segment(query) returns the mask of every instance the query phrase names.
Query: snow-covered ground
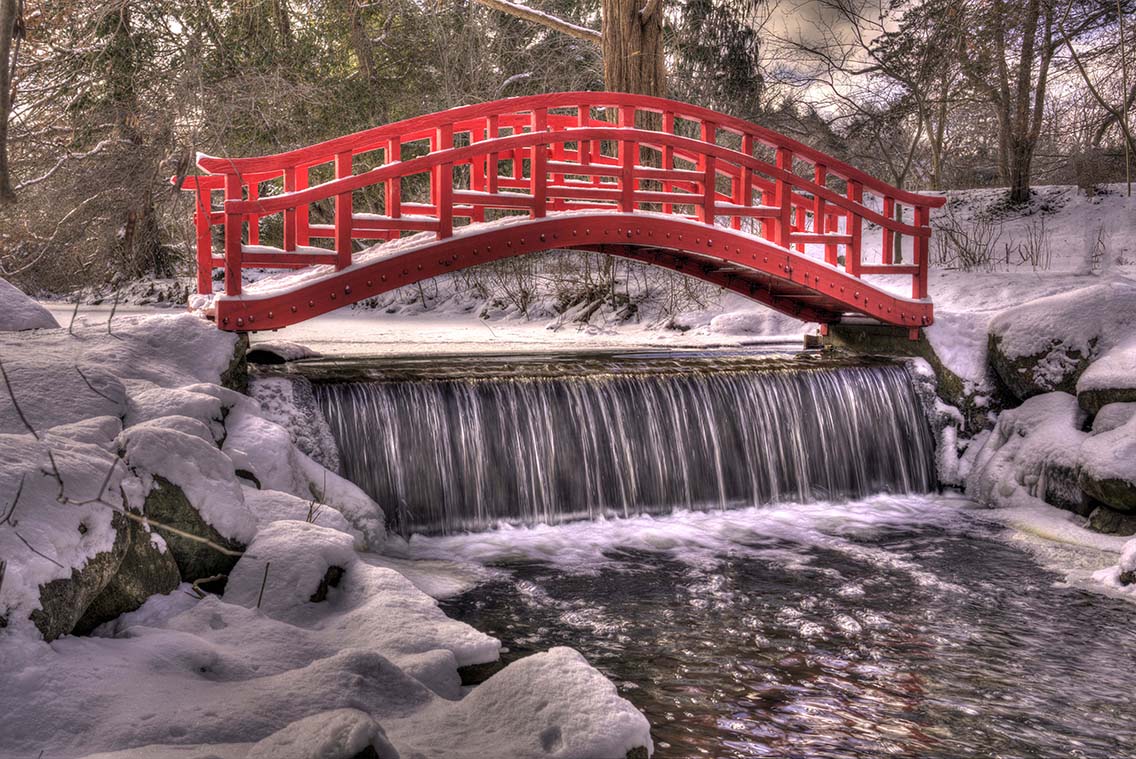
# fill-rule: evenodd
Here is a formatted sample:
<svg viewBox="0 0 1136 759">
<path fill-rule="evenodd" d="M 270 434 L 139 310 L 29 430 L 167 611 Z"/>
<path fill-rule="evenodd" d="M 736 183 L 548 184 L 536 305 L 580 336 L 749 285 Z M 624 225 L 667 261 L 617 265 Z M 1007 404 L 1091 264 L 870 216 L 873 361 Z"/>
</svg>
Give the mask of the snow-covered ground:
<svg viewBox="0 0 1136 759">
<path fill-rule="evenodd" d="M 368 750 L 380 757 L 619 757 L 651 746 L 648 721 L 572 649 L 558 648 L 512 663 L 472 691 L 462 686 L 458 668 L 496 661 L 499 641 L 445 616 L 429 593 L 457 592 L 469 581 L 453 570 L 376 555 L 385 542 L 382 509 L 359 490 L 301 452 L 258 403 L 219 384 L 231 361 L 235 340 L 188 312 L 85 314 L 70 330 L 44 323 L 52 318 L 12 288 L 0 288 L 0 309 L 17 331 L 0 331 L 0 639 L 1 707 L 0 752 L 4 757 L 283 757 L 289 759 L 348 759 Z M 189 584 L 191 561 L 229 561 L 224 597 L 201 592 Z M 91 618 L 93 610 L 130 600 L 154 593 L 135 612 Z M 154 512 L 174 488 L 185 504 L 176 523 Z M 91 636 L 67 635 L 74 627 L 105 620 Z M 185 527 L 189 509 L 198 525 Z"/>
<path fill-rule="evenodd" d="M 4 756 L 77 756 L 100 751 L 123 757 L 197 756 L 185 747 L 206 744 L 216 757 L 351 757 L 370 744 L 379 756 L 619 756 L 650 741 L 646 720 L 576 653 L 561 648 L 517 662 L 469 693 L 459 685 L 458 668 L 496 658 L 497 641 L 442 615 L 431 597 L 458 591 L 474 578 L 445 561 L 445 542 L 409 555 L 393 541 L 385 552 L 381 508 L 297 448 L 296 413 L 264 406 L 219 386 L 233 340 L 186 313 L 126 306 L 81 306 L 70 333 L 72 305 L 48 304 L 46 313 L 0 282 L 0 329 L 45 328 L 32 332 L 0 332 L 0 355 L 20 411 L 0 386 L 0 560 L 6 562 L 0 592 L 0 666 Z M 1048 493 L 1069 486 L 1055 469 L 1081 468 L 1107 478 L 1135 478 L 1136 416 L 1112 405 L 1098 412 L 1089 429 L 1074 392 L 1104 389 L 1136 376 L 1136 345 L 1126 315 L 1136 292 L 1136 202 L 1116 193 L 1088 200 L 1068 188 L 1042 188 L 1032 213 L 996 217 L 993 192 L 952 193 L 953 213 L 970 230 L 994 215 L 999 237 L 990 261 L 972 270 L 933 267 L 930 287 L 938 317 L 927 335 L 945 364 L 980 394 L 993 388 L 987 346 L 994 328 L 1018 357 L 1032 350 L 1090 346 L 1094 361 L 1069 391 L 1042 393 L 998 418 L 996 427 L 968 441 L 960 436 L 959 481 L 1011 527 L 1011 534 L 1076 581 L 1136 596 L 1120 577 L 1136 570 L 1136 542 L 1089 532 L 1082 518 L 1044 503 Z M 392 303 L 381 309 L 345 309 L 278 332 L 254 335 L 255 342 L 287 340 L 334 354 L 481 353 L 726 346 L 794 341 L 812 328 L 729 295 L 682 314 L 627 320 L 602 311 L 584 323 L 547 313 L 531 321 L 501 312 L 486 320 L 469 297 L 442 298 L 437 308 Z M 114 550 L 124 530 L 116 514 L 140 515 L 160 481 L 178 486 L 219 538 L 244 546 L 223 598 L 199 595 L 185 583 L 85 637 L 65 636 L 47 644 L 31 619 L 41 583 L 66 580 L 99 554 Z M 1070 331 L 1064 344 L 1030 343 L 1030 323 L 1002 316 L 1009 308 L 1053 296 L 1036 308 L 1052 312 L 1048 327 Z M 540 529 L 485 536 L 488 555 L 517 539 L 537 551 L 543 538 Z M 617 530 L 647 542 L 667 540 L 665 533 L 630 519 Z M 149 560 L 160 563 L 170 546 L 147 524 Z M 1019 252 L 1044 223 L 1046 249 L 1027 259 Z M 1053 352 L 1046 365 L 1058 376 L 1070 359 Z M 715 529 L 732 529 L 730 518 L 703 524 L 709 542 Z M 601 547 L 579 544 L 572 555 L 582 561 Z"/>
</svg>

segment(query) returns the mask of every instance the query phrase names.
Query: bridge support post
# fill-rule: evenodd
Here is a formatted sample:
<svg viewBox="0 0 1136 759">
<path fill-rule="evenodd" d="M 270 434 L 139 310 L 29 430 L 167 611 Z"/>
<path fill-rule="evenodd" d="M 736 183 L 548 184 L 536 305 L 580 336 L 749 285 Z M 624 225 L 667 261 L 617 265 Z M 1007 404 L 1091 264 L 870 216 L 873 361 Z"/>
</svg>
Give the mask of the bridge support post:
<svg viewBox="0 0 1136 759">
<path fill-rule="evenodd" d="M 225 294 L 231 296 L 240 295 L 242 290 L 241 273 L 241 264 L 243 248 L 242 237 L 244 216 L 238 212 L 230 212 L 228 208 L 228 200 L 242 200 L 242 183 L 236 174 L 226 174 L 225 179 L 225 190 L 226 208 L 225 215 L 224 272 Z"/>
<path fill-rule="evenodd" d="M 438 165 L 434 172 L 435 193 L 432 199 L 436 206 L 438 222 L 438 231 L 437 235 L 439 239 L 451 237 L 453 228 L 453 210 L 452 206 L 453 182 L 453 163 L 444 163 Z M 450 150 L 453 146 L 453 124 L 445 124 L 437 130 L 435 140 L 438 150 Z"/>
<path fill-rule="evenodd" d="M 846 270 L 851 276 L 861 277 L 862 231 L 862 216 L 858 213 L 849 213 L 849 234 L 851 238 L 848 248 L 845 265 Z M 859 182 L 849 180 L 847 191 L 849 200 L 861 205 L 863 201 L 863 185 Z"/>
<path fill-rule="evenodd" d="M 913 279 L 913 298 L 924 299 L 928 297 L 929 242 L 929 236 L 916 236 L 913 241 L 915 263 L 918 268 L 918 272 Z M 930 209 L 926 206 L 917 206 L 915 210 L 915 225 L 921 229 L 925 229 L 930 232 L 929 225 Z"/>
<path fill-rule="evenodd" d="M 194 217 L 195 227 L 196 257 L 196 273 L 197 289 L 199 294 L 212 294 L 212 281 L 211 194 L 211 190 L 198 187 L 196 194 L 196 201 Z"/>
<path fill-rule="evenodd" d="M 894 232 L 886 226 L 883 229 L 883 236 L 881 254 L 881 260 L 883 265 L 889 265 L 893 263 L 894 258 L 893 254 L 894 244 Z M 885 197 L 883 203 L 883 215 L 889 219 L 895 218 L 895 199 L 891 197 Z"/>
<path fill-rule="evenodd" d="M 533 198 L 533 218 L 541 218 L 546 215 L 547 199 L 547 179 L 546 175 L 547 157 L 547 147 L 541 143 L 532 145 L 532 152 L 530 160 L 530 193 Z M 535 108 L 532 113 L 531 120 L 531 128 L 534 133 L 541 133 L 547 131 L 547 110 L 543 108 Z"/>
<path fill-rule="evenodd" d="M 712 155 L 708 155 L 703 158 L 704 165 L 703 194 L 702 202 L 698 210 L 698 217 L 700 221 L 710 225 L 715 224 L 716 187 L 717 173 L 716 158 Z M 703 121 L 701 129 L 701 140 L 709 144 L 716 144 L 717 124 L 713 122 Z"/>
<path fill-rule="evenodd" d="M 776 244 L 789 251 L 791 245 L 792 223 L 792 188 L 790 182 L 782 178 L 778 178 L 775 185 L 776 191 L 776 205 L 780 208 L 776 226 Z M 793 152 L 786 148 L 778 148 L 776 154 L 776 164 L 777 168 L 790 174 L 793 172 Z"/>
<path fill-rule="evenodd" d="M 350 265 L 352 260 L 352 193 L 348 192 L 336 195 L 334 218 L 335 250 L 337 255 L 336 262 L 336 269 L 343 269 Z M 352 155 L 350 151 L 337 153 L 335 161 L 336 179 L 352 176 Z"/>
</svg>

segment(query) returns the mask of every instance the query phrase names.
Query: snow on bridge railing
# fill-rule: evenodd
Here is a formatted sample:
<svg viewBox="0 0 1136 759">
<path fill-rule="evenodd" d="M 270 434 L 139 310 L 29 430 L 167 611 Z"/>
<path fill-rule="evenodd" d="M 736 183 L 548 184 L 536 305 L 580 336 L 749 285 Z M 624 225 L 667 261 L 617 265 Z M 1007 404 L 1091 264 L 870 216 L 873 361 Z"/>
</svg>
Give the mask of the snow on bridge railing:
<svg viewBox="0 0 1136 759">
<path fill-rule="evenodd" d="M 212 269 L 224 268 L 226 295 L 240 295 L 243 267 L 296 268 L 325 263 L 340 269 L 350 265 L 354 239 L 391 240 L 407 232 L 433 231 L 439 239 L 451 236 L 455 222 L 477 223 L 494 214 L 523 213 L 536 218 L 561 210 L 654 211 L 747 231 L 782 248 L 803 253 L 807 244 L 824 245 L 824 260 L 857 278 L 867 274 L 910 275 L 913 299 L 926 299 L 931 210 L 946 199 L 901 190 L 805 145 L 756 124 L 688 104 L 653 97 L 601 92 L 575 92 L 513 98 L 425 115 L 275 155 L 247 158 L 198 157 L 198 166 L 209 174 L 174 179 L 197 196 L 195 219 L 199 293 L 212 293 Z M 864 221 L 879 226 L 882 237 L 880 263 L 863 261 Z M 262 219 L 278 215 L 283 219 L 275 232 L 280 247 L 261 246 Z M 356 194 L 381 206 L 382 214 L 354 213 Z M 910 237 L 911 264 L 895 264 L 893 254 Z M 224 226 L 223 255 L 213 254 L 212 227 Z M 333 248 L 311 247 L 312 238 L 333 240 Z M 222 210 L 213 210 L 213 192 L 224 193 Z"/>
</svg>

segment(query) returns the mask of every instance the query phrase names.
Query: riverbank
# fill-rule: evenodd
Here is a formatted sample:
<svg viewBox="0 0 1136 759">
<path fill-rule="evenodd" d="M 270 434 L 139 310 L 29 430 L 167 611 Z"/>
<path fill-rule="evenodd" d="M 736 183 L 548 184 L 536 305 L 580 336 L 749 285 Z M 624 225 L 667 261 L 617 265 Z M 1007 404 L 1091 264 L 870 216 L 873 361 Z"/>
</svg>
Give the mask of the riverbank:
<svg viewBox="0 0 1136 759">
<path fill-rule="evenodd" d="M 0 587 L 0 667 L 7 674 L 0 704 L 6 716 L 3 744 L 6 757 L 113 755 L 116 759 L 184 756 L 187 747 L 203 747 L 225 759 L 261 756 L 336 759 L 364 756 L 646 756 L 652 745 L 646 720 L 582 656 L 560 647 L 509 665 L 468 693 L 462 677 L 498 657 L 499 641 L 443 615 L 433 598 L 414 585 L 429 573 L 394 570 L 376 555 L 386 540 L 383 510 L 360 490 L 305 455 L 253 400 L 239 392 L 246 381 L 240 342 L 188 313 L 120 314 L 108 323 L 50 329 L 42 312 L 7 291 L 3 314 L 20 314 L 32 331 L 0 332 L 5 401 L 0 406 L 3 583 Z"/>
</svg>

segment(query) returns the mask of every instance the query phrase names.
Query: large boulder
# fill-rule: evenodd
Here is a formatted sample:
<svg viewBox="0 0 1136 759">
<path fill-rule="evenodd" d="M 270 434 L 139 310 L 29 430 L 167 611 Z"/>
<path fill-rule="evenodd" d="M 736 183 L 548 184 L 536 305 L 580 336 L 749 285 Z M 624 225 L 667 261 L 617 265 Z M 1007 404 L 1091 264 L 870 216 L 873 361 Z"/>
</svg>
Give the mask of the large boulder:
<svg viewBox="0 0 1136 759">
<path fill-rule="evenodd" d="M 1076 383 L 1076 393 L 1081 407 L 1091 414 L 1096 414 L 1104 407 L 1111 404 L 1136 402 L 1136 336 L 1106 351 L 1083 372 Z"/>
<path fill-rule="evenodd" d="M 996 333 L 989 336 L 988 353 L 990 364 L 1005 387 L 1019 400 L 1025 400 L 1036 395 L 1055 391 L 1076 394 L 1077 380 L 1090 365 L 1096 341 L 1090 341 L 1085 351 L 1068 346 L 1056 339 L 1050 341 L 1041 350 L 1025 355 L 1018 355 L 1008 348 L 1005 339 Z"/>
<path fill-rule="evenodd" d="M 1079 485 L 1086 494 L 1114 510 L 1124 513 L 1136 513 L 1136 417 L 1131 417 L 1124 423 L 1114 427 L 1111 412 L 1100 426 L 1094 425 L 1093 431 L 1084 441 L 1080 450 L 1080 474 Z"/>
<path fill-rule="evenodd" d="M 1124 279 L 1034 300 L 1002 311 L 989 324 L 989 360 L 997 375 L 1011 393 L 1021 400 L 1053 390 L 1076 394 L 1078 380 L 1097 356 L 1124 341 L 1136 330 L 1136 286 Z"/>
<path fill-rule="evenodd" d="M 128 537 L 128 547 L 116 572 L 100 593 L 88 606 L 72 630 L 75 634 L 87 634 L 96 627 L 125 613 L 136 610 L 152 595 L 169 593 L 180 584 L 180 574 L 172 553 L 168 550 L 160 537 L 149 531 L 137 521 L 128 520 L 125 531 Z"/>
<path fill-rule="evenodd" d="M 120 514 L 114 514 L 111 523 L 115 531 L 115 538 L 111 550 L 100 552 L 88 560 L 80 567 L 72 569 L 70 576 L 51 581 L 41 586 L 39 594 L 39 608 L 31 612 L 30 618 L 45 640 L 51 641 L 72 632 L 87 610 L 111 583 L 130 548 L 131 534 L 128 525 L 129 520 Z"/>
<path fill-rule="evenodd" d="M 19 331 L 35 329 L 51 329 L 60 326 L 48 310 L 2 278 L 0 278 L 0 331 Z"/>
<path fill-rule="evenodd" d="M 144 511 L 147 517 L 155 521 L 155 531 L 165 542 L 182 579 L 188 582 L 229 573 L 238 561 L 245 546 L 241 542 L 226 537 L 202 518 L 181 489 L 161 477 L 154 477 L 154 488 L 146 495 Z"/>
</svg>

